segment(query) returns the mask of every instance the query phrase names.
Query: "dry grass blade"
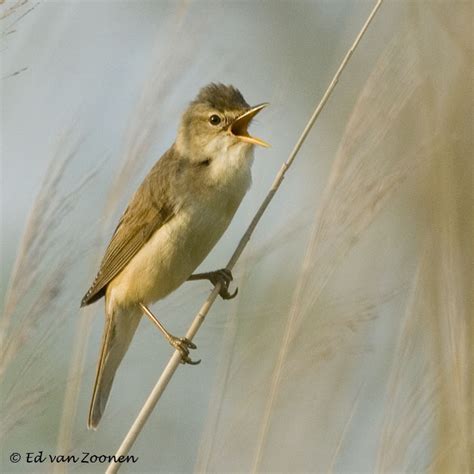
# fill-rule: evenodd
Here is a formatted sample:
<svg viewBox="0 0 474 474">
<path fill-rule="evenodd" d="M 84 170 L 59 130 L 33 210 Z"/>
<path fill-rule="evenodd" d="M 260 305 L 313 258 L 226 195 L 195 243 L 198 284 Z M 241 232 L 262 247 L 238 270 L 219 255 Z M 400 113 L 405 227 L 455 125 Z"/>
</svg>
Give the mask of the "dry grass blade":
<svg viewBox="0 0 474 474">
<path fill-rule="evenodd" d="M 377 472 L 400 470 L 406 471 L 469 472 L 469 440 L 468 429 L 469 411 L 468 372 L 467 317 L 466 298 L 460 278 L 463 265 L 455 249 L 459 248 L 452 239 L 457 237 L 452 217 L 457 211 L 444 200 L 452 194 L 445 189 L 441 191 L 441 206 L 434 211 L 434 229 L 426 238 L 424 253 L 413 286 L 411 298 L 400 333 L 397 353 L 395 355 L 387 392 L 387 408 L 377 458 Z M 435 432 L 438 428 L 440 444 L 429 458 L 425 453 L 432 452 L 426 445 L 427 433 Z M 441 179 L 450 181 L 449 171 Z M 440 255 L 441 261 L 433 266 Z M 416 446 L 418 453 L 413 452 Z"/>
<path fill-rule="evenodd" d="M 432 130 L 441 130 L 444 141 L 443 149 L 433 152 L 432 166 L 424 171 L 425 181 L 420 188 L 423 206 L 422 210 L 427 222 L 419 268 L 412 288 L 412 300 L 407 309 L 406 320 L 400 331 L 399 347 L 393 364 L 386 403 L 387 407 L 377 458 L 377 469 L 384 470 L 467 473 L 472 471 L 472 354 L 469 342 L 473 335 L 472 315 L 472 300 L 470 294 L 473 230 L 469 217 L 472 213 L 472 161 L 469 155 L 472 148 L 472 134 L 464 133 L 466 125 L 472 118 L 472 110 L 464 107 L 467 95 L 472 90 L 466 72 L 469 62 L 464 53 L 466 30 L 452 28 L 453 17 L 446 16 L 440 6 L 434 4 L 433 13 L 438 14 L 436 36 L 443 39 L 442 48 L 436 52 L 435 70 L 444 70 L 441 77 L 435 77 L 436 87 L 426 88 L 423 109 L 427 124 Z M 433 67 L 428 56 L 420 54 L 425 71 Z M 450 59 L 457 58 L 445 73 L 447 51 Z M 425 21 L 421 16 L 414 26 L 422 30 Z M 417 47 L 423 52 L 422 34 Z"/>
<path fill-rule="evenodd" d="M 202 433 L 199 449 L 194 467 L 194 472 L 209 472 L 213 456 L 219 441 L 218 426 L 221 421 L 227 390 L 231 385 L 229 381 L 235 346 L 237 342 L 238 320 L 243 318 L 244 311 L 238 299 L 225 325 L 225 331 L 220 344 L 221 348 L 217 359 L 219 363 L 208 407 L 207 421 Z M 258 247 L 254 246 L 248 249 L 239 266 L 238 272 L 233 272 L 239 282 L 239 286 L 242 293 L 246 292 L 246 284 L 252 271 L 263 258 L 267 257 L 273 252 L 292 241 L 305 225 L 302 221 L 301 216 L 294 216 L 281 232 L 275 234 Z M 273 304 L 265 303 L 265 310 L 259 308 L 258 313 L 262 318 L 266 315 L 274 315 L 278 310 Z"/>
<path fill-rule="evenodd" d="M 15 13 L 17 9 L 23 6 L 28 3 L 29 0 L 18 0 L 7 8 L 4 12 L 0 14 L 0 20 L 2 20 Z M 0 4 L 2 3 L 4 2 L 0 2 Z"/>
<path fill-rule="evenodd" d="M 73 208 L 79 194 L 98 172 L 100 165 L 91 171 L 78 183 L 64 194 L 60 188 L 60 183 L 63 178 L 67 168 L 71 163 L 77 152 L 79 144 L 74 144 L 69 151 L 64 151 L 68 146 L 65 138 L 58 144 L 58 151 L 47 170 L 37 198 L 28 218 L 25 230 L 19 246 L 19 250 L 13 267 L 6 294 L 2 318 L 0 322 L 2 338 L 2 355 L 0 359 L 0 374 L 11 359 L 12 348 L 18 341 L 12 336 L 11 331 L 16 331 L 20 334 L 27 332 L 27 328 L 34 323 L 33 313 L 39 316 L 41 312 L 33 309 L 40 304 L 37 300 L 32 308 L 32 312 L 19 310 L 27 299 L 28 290 L 32 288 L 37 281 L 41 281 L 40 275 L 43 270 L 42 265 L 54 246 L 58 243 L 54 235 L 54 230 L 58 228 L 65 217 Z M 60 291 L 53 283 L 47 293 L 52 299 Z M 11 327 L 13 313 L 15 315 L 14 328 Z"/>
<path fill-rule="evenodd" d="M 331 463 L 327 471 L 329 473 L 333 473 L 336 462 L 339 455 L 341 451 L 342 446 L 347 435 L 348 430 L 352 422 L 355 413 L 358 407 L 359 402 L 361 394 L 364 388 L 365 384 L 362 384 L 359 389 L 355 398 L 352 404 L 349 414 L 346 419 L 346 422 L 341 433 L 339 440 L 335 448 L 332 458 Z"/>
<path fill-rule="evenodd" d="M 183 74 L 183 70 L 191 66 L 190 58 L 193 58 L 192 49 L 196 45 L 176 41 L 183 29 L 185 13 L 188 6 L 186 1 L 177 2 L 175 16 L 170 18 L 170 24 L 174 30 L 168 43 L 177 46 L 168 49 L 167 53 L 163 54 L 162 49 L 163 45 L 161 36 L 157 39 L 155 57 L 151 62 L 153 66 L 143 88 L 141 96 L 128 128 L 126 140 L 124 147 L 122 162 L 111 186 L 104 209 L 105 221 L 103 225 L 107 229 L 109 221 L 117 210 L 117 206 L 123 197 L 123 190 L 127 189 L 131 178 L 143 168 L 154 142 L 157 131 L 164 116 L 161 111 L 167 97 L 172 94 L 174 86 Z"/>
<path fill-rule="evenodd" d="M 42 257 L 46 248 L 48 223 L 44 217 L 56 211 L 50 207 L 51 203 L 59 204 L 56 200 L 59 193 L 59 184 L 67 165 L 73 158 L 75 150 L 67 154 L 66 159 L 61 160 L 57 154 L 51 161 L 46 171 L 44 179 L 34 205 L 27 219 L 27 224 L 20 243 L 18 253 L 11 274 L 8 287 L 6 292 L 3 313 L 1 322 L 2 334 L 6 334 L 10 323 L 11 316 L 26 289 L 30 286 L 34 278 L 32 272 L 37 266 L 38 262 Z M 61 143 L 57 149 L 63 148 Z"/>
<path fill-rule="evenodd" d="M 400 35 L 388 47 L 377 63 L 360 94 L 350 118 L 328 180 L 321 205 L 318 211 L 296 288 L 273 375 L 256 450 L 253 472 L 259 472 L 274 406 L 280 386 L 288 352 L 294 337 L 313 308 L 338 264 L 355 244 L 362 233 L 405 179 L 424 161 L 429 159 L 436 143 L 430 140 L 409 150 L 387 153 L 382 147 L 384 141 L 410 103 L 423 80 L 414 50 L 410 47 L 410 35 Z"/>
<path fill-rule="evenodd" d="M 469 282 L 471 246 L 473 229 L 463 218 L 462 208 L 457 196 L 457 190 L 470 189 L 472 194 L 472 182 L 468 177 L 470 173 L 460 174 L 458 168 L 464 163 L 459 160 L 454 148 L 451 153 L 441 156 L 433 177 L 434 185 L 438 191 L 438 199 L 433 203 L 432 216 L 431 248 L 430 265 L 431 278 L 426 284 L 436 298 L 432 298 L 436 303 L 426 318 L 433 326 L 433 357 L 440 380 L 440 387 L 436 394 L 436 402 L 438 407 L 436 419 L 437 443 L 438 451 L 442 452 L 444 447 L 452 442 L 452 448 L 433 467 L 433 472 L 454 472 L 465 473 L 470 472 L 472 451 L 472 374 L 472 345 L 470 338 L 469 326 L 472 322 L 472 299 L 470 295 Z"/>
<path fill-rule="evenodd" d="M 393 358 L 393 366 L 390 372 L 390 378 L 387 389 L 387 408 L 381 435 L 376 466 L 376 472 L 386 472 L 400 469 L 399 463 L 403 460 L 414 440 L 415 433 L 422 438 L 424 423 L 423 410 L 428 409 L 433 413 L 435 409 L 433 403 L 439 381 L 436 376 L 436 372 L 429 360 L 420 360 L 416 365 L 413 361 L 419 345 L 428 342 L 423 340 L 423 324 L 424 318 L 420 312 L 430 313 L 431 308 L 425 306 L 426 296 L 423 285 L 429 271 L 429 253 L 425 252 L 417 270 L 411 290 L 411 294 L 406 308 L 399 335 L 398 346 Z M 418 384 L 404 385 L 403 378 L 409 370 L 418 380 Z M 407 432 L 410 426 L 411 432 Z"/>
<path fill-rule="evenodd" d="M 190 67 L 191 45 L 185 43 L 179 53 L 175 50 L 163 56 L 161 51 L 162 45 L 161 36 L 157 43 L 152 69 L 149 77 L 144 85 L 141 97 L 129 125 L 123 153 L 122 163 L 110 187 L 104 208 L 103 214 L 104 218 L 99 232 L 103 241 L 105 236 L 109 231 L 110 223 L 122 204 L 121 200 L 131 180 L 142 168 L 149 156 L 162 115 L 160 109 L 167 96 L 172 93 L 173 86 L 185 67 Z M 67 452 L 71 449 L 73 428 L 76 420 L 77 407 L 81 385 L 81 379 L 78 375 L 83 373 L 92 318 L 96 308 L 83 308 L 76 333 L 69 372 L 69 379 L 74 382 L 67 384 L 63 408 L 63 412 L 58 437 L 58 452 Z M 170 18 L 170 23 L 174 30 L 174 36 L 178 35 L 184 26 L 183 22 L 188 2 L 181 2 L 177 5 L 175 17 Z M 56 464 L 54 472 L 63 472 L 62 466 Z M 169 42 L 174 43 L 173 36 Z M 97 254 L 96 260 L 100 259 Z"/>
<path fill-rule="evenodd" d="M 221 345 L 221 350 L 218 358 L 219 362 L 218 371 L 214 385 L 215 389 L 211 395 L 209 402 L 208 414 L 206 424 L 204 428 L 194 469 L 194 472 L 208 472 L 208 468 L 212 454 L 215 448 L 217 427 L 220 421 L 226 388 L 228 383 L 235 345 L 238 326 L 237 325 L 237 317 L 239 314 L 239 299 L 230 314 Z M 239 281 L 246 282 L 247 265 L 245 260 L 241 266 L 242 276 Z M 241 285 L 240 291 L 245 290 L 245 286 Z"/>
<path fill-rule="evenodd" d="M 309 120 L 288 159 L 283 165 L 277 175 L 269 191 L 240 241 L 229 261 L 226 268 L 232 270 L 245 248 L 262 216 L 279 188 L 286 173 L 294 161 L 301 147 L 332 93 L 344 69 L 382 3 L 382 0 L 378 0 L 366 21 L 346 55 L 318 105 Z M 180 351 L 175 351 L 154 388 L 118 450 L 116 454 L 117 458 L 127 454 L 138 436 L 151 413 L 181 361 Z M 220 290 L 220 284 L 217 284 L 206 301 L 205 301 L 186 334 L 186 338 L 192 341 L 205 319 Z M 120 467 L 120 463 L 112 462 L 107 470 L 107 473 L 117 472 Z"/>
<path fill-rule="evenodd" d="M 44 385 L 42 386 L 35 386 L 34 390 L 24 393 L 21 398 L 13 403 L 7 401 L 4 403 L 9 405 L 9 409 L 2 413 L 2 425 L 0 433 L 0 440 L 5 440 L 8 435 L 16 428 L 20 425 L 28 421 L 30 413 L 49 395 L 50 391 L 46 389 Z"/>
<path fill-rule="evenodd" d="M 21 13 L 17 18 L 6 27 L 3 32 L 3 37 L 16 31 L 11 29 L 20 22 L 26 16 L 40 5 L 39 1 L 30 7 L 28 4 L 28 0 L 20 0 L 12 5 L 0 15 L 0 21 L 5 19 L 17 13 Z M 28 8 L 22 13 L 22 7 Z"/>
<path fill-rule="evenodd" d="M 348 123 L 326 187 L 305 261 L 308 267 L 305 272 L 314 276 L 305 280 L 305 286 L 301 288 L 301 292 L 311 292 L 313 296 L 304 299 L 305 303 L 297 312 L 302 316 L 312 307 L 333 271 L 336 263 L 344 256 L 355 243 L 362 232 L 371 222 L 392 194 L 409 175 L 413 174 L 424 158 L 428 157 L 434 146 L 434 142 L 430 140 L 410 149 L 387 152 L 382 141 L 391 139 L 388 135 L 400 118 L 424 80 L 411 44 L 409 34 L 403 37 L 399 36 L 390 44 L 378 62 L 360 94 Z M 317 267 L 318 272 L 311 271 Z"/>
<path fill-rule="evenodd" d="M 79 149 L 79 141 L 69 144 L 70 138 L 66 133 L 57 146 L 57 151 L 49 166 L 35 203 L 30 213 L 9 282 L 1 321 L 2 337 L 2 350 L 0 356 L 0 374 L 3 386 L 2 395 L 3 399 L 2 408 L 4 422 L 0 435 L 7 435 L 7 430 L 30 416 L 30 409 L 39 409 L 38 401 L 46 394 L 41 379 L 46 376 L 34 370 L 35 363 L 50 346 L 53 336 L 69 313 L 59 309 L 66 285 L 65 273 L 67 268 L 73 265 L 78 256 L 74 242 L 65 240 L 61 234 L 63 222 L 74 209 L 78 196 L 97 174 L 102 164 L 100 164 L 67 190 L 62 189 L 61 183 L 66 180 L 66 174 Z M 28 348 L 28 352 L 24 354 L 24 348 Z"/>
</svg>

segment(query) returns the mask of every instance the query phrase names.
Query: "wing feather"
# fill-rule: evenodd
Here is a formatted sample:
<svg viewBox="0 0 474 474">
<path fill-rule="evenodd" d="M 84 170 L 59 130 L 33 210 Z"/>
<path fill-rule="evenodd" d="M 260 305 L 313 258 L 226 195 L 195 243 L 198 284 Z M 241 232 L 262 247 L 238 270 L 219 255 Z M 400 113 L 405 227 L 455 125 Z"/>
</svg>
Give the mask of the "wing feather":
<svg viewBox="0 0 474 474">
<path fill-rule="evenodd" d="M 107 286 L 123 269 L 157 230 L 174 216 L 174 209 L 171 201 L 169 175 L 169 168 L 173 163 L 173 156 L 168 152 L 157 162 L 134 195 L 130 204 L 122 216 L 103 257 L 97 276 L 81 302 L 81 307 L 90 304 L 103 296 Z"/>
</svg>

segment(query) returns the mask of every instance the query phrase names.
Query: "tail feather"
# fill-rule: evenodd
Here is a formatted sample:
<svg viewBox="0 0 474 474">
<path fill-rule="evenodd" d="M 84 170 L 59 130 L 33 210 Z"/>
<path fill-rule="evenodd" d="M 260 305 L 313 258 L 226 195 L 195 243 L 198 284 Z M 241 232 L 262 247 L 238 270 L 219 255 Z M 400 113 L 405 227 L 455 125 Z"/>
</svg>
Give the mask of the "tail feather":
<svg viewBox="0 0 474 474">
<path fill-rule="evenodd" d="M 141 314 L 138 310 L 125 312 L 126 311 L 115 311 L 110 313 L 107 311 L 100 355 L 97 368 L 92 398 L 89 411 L 88 424 L 88 429 L 96 429 L 105 409 L 117 368 L 120 364 L 128 348 L 137 328 L 141 318 Z"/>
</svg>

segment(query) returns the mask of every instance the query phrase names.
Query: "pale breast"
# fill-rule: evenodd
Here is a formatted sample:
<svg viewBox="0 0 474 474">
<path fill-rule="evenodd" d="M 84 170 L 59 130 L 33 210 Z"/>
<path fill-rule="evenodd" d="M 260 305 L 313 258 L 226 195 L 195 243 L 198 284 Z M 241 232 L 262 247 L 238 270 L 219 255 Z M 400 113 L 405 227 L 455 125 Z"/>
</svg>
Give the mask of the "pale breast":
<svg viewBox="0 0 474 474">
<path fill-rule="evenodd" d="M 227 185 L 221 188 L 210 189 L 198 198 L 186 200 L 187 202 L 170 221 L 156 231 L 150 239 L 133 258 L 124 269 L 109 285 L 107 291 L 108 299 L 112 299 L 114 305 L 126 306 L 140 302 L 148 304 L 166 296 L 182 284 L 202 262 L 226 230 L 250 184 L 250 170 L 243 168 L 235 171 L 233 179 L 227 181 Z"/>
</svg>

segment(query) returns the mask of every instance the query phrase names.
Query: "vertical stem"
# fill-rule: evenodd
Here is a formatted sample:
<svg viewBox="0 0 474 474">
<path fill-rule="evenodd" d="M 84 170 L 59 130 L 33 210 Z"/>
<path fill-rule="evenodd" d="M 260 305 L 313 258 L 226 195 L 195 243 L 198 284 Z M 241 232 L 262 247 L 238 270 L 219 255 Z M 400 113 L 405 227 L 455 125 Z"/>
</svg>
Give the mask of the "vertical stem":
<svg viewBox="0 0 474 474">
<path fill-rule="evenodd" d="M 383 1 L 378 0 L 376 4 L 358 35 L 343 60 L 321 100 L 314 111 L 288 158 L 279 171 L 269 191 L 239 243 L 225 268 L 232 270 L 240 257 L 263 214 L 279 188 L 286 173 L 292 164 L 305 140 L 333 91 L 345 67 Z M 121 456 L 127 455 L 157 403 L 181 361 L 181 356 L 179 352 L 175 351 L 168 363 L 125 438 L 115 455 L 117 460 Z M 219 293 L 221 284 L 217 284 L 195 317 L 186 335 L 190 341 L 194 338 Z M 260 464 L 262 449 L 268 426 L 268 419 L 261 433 L 259 447 L 254 464 L 254 471 Z M 120 462 L 112 461 L 105 474 L 116 473 L 121 466 Z"/>
</svg>

